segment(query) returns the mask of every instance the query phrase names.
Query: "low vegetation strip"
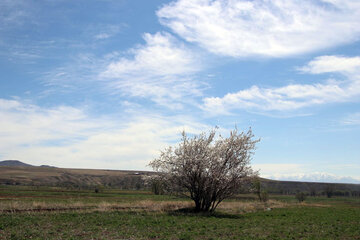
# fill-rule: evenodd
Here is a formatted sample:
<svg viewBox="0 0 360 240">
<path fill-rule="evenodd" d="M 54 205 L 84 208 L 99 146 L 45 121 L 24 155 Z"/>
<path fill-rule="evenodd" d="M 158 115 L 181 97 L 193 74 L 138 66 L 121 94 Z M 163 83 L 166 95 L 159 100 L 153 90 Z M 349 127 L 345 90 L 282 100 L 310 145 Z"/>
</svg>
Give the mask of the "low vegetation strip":
<svg viewBox="0 0 360 240">
<path fill-rule="evenodd" d="M 0 203 L 0 213 L 8 213 L 31 212 L 43 212 L 66 211 L 79 211 L 83 210 L 92 211 L 105 211 L 122 210 L 133 211 L 137 210 L 148 211 L 156 211 L 160 212 L 165 211 L 172 211 L 177 210 L 183 208 L 190 208 L 194 206 L 191 202 L 171 201 L 165 201 L 163 202 L 148 200 L 144 201 L 140 201 L 133 203 L 118 203 L 108 202 L 90 203 L 80 202 L 66 203 L 36 202 L 16 202 Z"/>
<path fill-rule="evenodd" d="M 0 196 L 6 196 L 10 197 L 26 195 L 28 198 L 7 198 L 0 201 L 0 239 L 129 239 L 350 239 L 360 239 L 360 198 L 344 197 L 309 197 L 303 202 L 299 203 L 294 196 L 271 195 L 266 203 L 256 200 L 256 196 L 251 194 L 239 195 L 220 204 L 215 213 L 192 213 L 193 202 L 185 199 L 166 195 L 155 195 L 145 191 L 126 191 L 111 189 L 105 189 L 100 193 L 88 190 L 81 191 L 79 196 L 77 191 L 69 191 L 65 189 L 41 188 L 37 189 L 30 187 L 8 187 L 0 189 Z"/>
<path fill-rule="evenodd" d="M 352 211 L 348 209 L 307 207 L 281 208 L 268 211 L 260 211 L 242 214 L 227 214 L 219 212 L 212 214 L 197 214 L 179 211 L 165 212 L 128 211 L 82 212 L 38 213 L 31 214 L 27 213 L 5 214 L 0 215 L 0 239 L 123 239 L 350 239 L 359 239 L 360 234 L 358 214 L 360 210 Z"/>
<path fill-rule="evenodd" d="M 105 186 L 109 188 L 126 189 L 144 189 L 144 178 L 154 175 L 154 172 L 142 171 L 101 170 L 89 169 L 69 169 L 59 168 L 37 167 L 33 166 L 29 167 L 19 166 L 0 166 L 0 184 L 5 184 L 1 187 L 7 186 L 10 188 L 16 187 L 18 188 L 35 186 L 31 188 L 44 188 L 50 186 L 54 187 L 47 191 L 52 192 L 69 191 L 64 188 L 76 190 L 80 192 L 86 189 L 94 189 L 99 186 Z M 312 195 L 326 195 L 326 189 L 330 187 L 334 196 L 360 196 L 360 184 L 339 184 L 317 183 L 303 182 L 277 181 L 266 179 L 261 179 L 261 184 L 266 188 L 269 193 L 276 194 L 294 194 L 297 192 L 307 192 Z M 25 191 L 29 191 L 29 188 L 25 188 Z"/>
<path fill-rule="evenodd" d="M 175 211 L 181 209 L 190 209 L 194 207 L 194 203 L 187 201 L 160 201 L 146 200 L 144 201 L 139 201 L 132 203 L 126 203 L 102 202 L 94 203 L 78 202 L 64 203 L 42 202 L 23 202 L 19 201 L 3 203 L 0 202 L 0 213 L 38 212 L 70 211 L 111 211 L 115 210 L 134 211 L 163 212 Z M 296 206 L 299 204 L 292 204 L 274 200 L 270 200 L 265 204 L 257 201 L 247 202 L 224 202 L 219 206 L 219 210 L 226 213 L 244 213 L 270 209 Z"/>
</svg>

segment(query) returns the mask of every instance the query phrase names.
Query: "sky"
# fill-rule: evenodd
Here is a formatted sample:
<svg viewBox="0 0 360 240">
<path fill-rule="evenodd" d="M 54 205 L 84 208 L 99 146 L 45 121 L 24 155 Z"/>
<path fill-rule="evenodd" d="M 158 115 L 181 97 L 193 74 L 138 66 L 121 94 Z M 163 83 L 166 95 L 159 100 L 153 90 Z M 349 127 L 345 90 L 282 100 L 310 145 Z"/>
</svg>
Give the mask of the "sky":
<svg viewBox="0 0 360 240">
<path fill-rule="evenodd" d="M 34 165 L 44 164 L 68 168 L 90 168 L 136 170 L 150 170 L 148 163 L 159 155 L 161 150 L 180 141 L 183 129 L 190 134 L 198 134 L 218 126 L 224 137 L 236 126 L 239 130 L 246 131 L 251 128 L 256 137 L 261 139 L 252 160 L 252 167 L 260 172 L 260 176 L 272 179 L 360 183 L 360 2 L 356 0 L 176 0 L 172 1 L 158 0 L 149 1 L 129 0 L 61 0 L 57 1 L 45 0 L 1 0 L 0 5 L 0 160 L 15 159 Z"/>
</svg>

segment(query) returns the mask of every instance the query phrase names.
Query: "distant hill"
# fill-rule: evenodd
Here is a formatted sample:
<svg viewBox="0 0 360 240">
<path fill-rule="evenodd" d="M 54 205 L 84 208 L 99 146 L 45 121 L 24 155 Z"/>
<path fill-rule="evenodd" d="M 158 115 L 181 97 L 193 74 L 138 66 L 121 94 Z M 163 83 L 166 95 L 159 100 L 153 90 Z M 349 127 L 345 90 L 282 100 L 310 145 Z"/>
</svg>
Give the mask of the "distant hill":
<svg viewBox="0 0 360 240">
<path fill-rule="evenodd" d="M 285 174 L 274 176 L 267 176 L 267 178 L 275 180 L 288 181 L 309 182 L 331 183 L 351 183 L 360 184 L 360 179 L 358 179 L 351 177 L 338 176 L 334 174 L 323 172 L 310 172 L 306 173 L 301 173 Z"/>
<path fill-rule="evenodd" d="M 0 166 L 16 167 L 31 167 L 32 165 L 24 163 L 18 160 L 3 160 L 5 161 L 0 161 Z"/>
<path fill-rule="evenodd" d="M 58 167 L 47 165 L 40 165 L 40 167 L 51 168 L 56 168 Z"/>
<path fill-rule="evenodd" d="M 320 194 L 324 194 L 324 190 L 325 191 L 330 188 L 334 193 L 334 195 L 347 195 L 360 196 L 360 184 L 346 183 L 335 183 L 313 182 L 289 181 L 272 180 L 266 179 L 261 179 L 261 184 L 264 189 L 269 193 L 282 194 L 293 194 L 297 192 L 305 192 L 310 194 L 313 193 L 317 195 Z"/>
<path fill-rule="evenodd" d="M 74 169 L 58 168 L 44 165 L 40 166 L 34 166 L 14 160 L 0 161 L 0 184 L 9 185 L 53 186 L 73 188 L 92 188 L 101 186 L 105 187 L 125 189 L 144 189 L 146 177 L 156 174 L 155 172 L 145 171 L 108 170 L 92 169 Z M 355 196 L 360 196 L 360 184 L 328 183 L 289 181 L 278 181 L 261 178 L 261 184 L 263 189 L 272 194 L 293 194 L 297 192 L 304 192 L 317 194 L 323 194 L 329 187 L 334 191 L 334 195 Z"/>
<path fill-rule="evenodd" d="M 91 188 L 95 186 L 114 187 L 124 189 L 139 189 L 144 188 L 144 176 L 147 176 L 155 174 L 154 172 L 138 171 L 109 170 L 87 169 L 70 169 L 53 167 L 44 165 L 40 166 L 25 165 L 17 166 L 0 165 L 0 184 L 7 185 L 20 185 L 43 186 L 54 186 L 74 188 Z"/>
<path fill-rule="evenodd" d="M 0 166 L 13 167 L 36 167 L 36 166 L 21 162 L 22 161 L 16 160 L 2 160 L 4 161 L 0 161 Z M 42 165 L 39 167 L 50 168 L 57 168 L 54 166 L 46 165 Z"/>
</svg>

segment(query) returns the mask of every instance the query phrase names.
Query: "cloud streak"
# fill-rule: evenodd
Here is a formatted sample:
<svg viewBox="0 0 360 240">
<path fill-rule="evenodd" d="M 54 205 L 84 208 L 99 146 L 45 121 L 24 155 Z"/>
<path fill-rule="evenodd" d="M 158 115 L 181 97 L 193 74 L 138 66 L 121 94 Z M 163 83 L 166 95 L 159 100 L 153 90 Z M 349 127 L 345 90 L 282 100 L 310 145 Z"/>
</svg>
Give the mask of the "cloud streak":
<svg viewBox="0 0 360 240">
<path fill-rule="evenodd" d="M 293 84 L 277 88 L 262 88 L 255 85 L 248 89 L 242 90 L 235 93 L 229 93 L 222 97 L 213 97 L 205 98 L 203 108 L 207 111 L 214 114 L 222 114 L 231 112 L 233 110 L 240 109 L 264 111 L 290 111 L 312 106 L 331 103 L 356 101 L 356 97 L 360 95 L 360 57 L 323 56 L 314 59 L 305 66 L 299 69 L 303 72 L 315 74 L 334 72 L 342 74 L 347 79 L 342 81 L 329 80 L 324 83 L 308 84 Z"/>
<path fill-rule="evenodd" d="M 351 126 L 360 126 L 360 112 L 358 112 L 350 114 L 344 118 L 340 121 L 342 125 Z"/>
<path fill-rule="evenodd" d="M 185 130 L 189 133 L 197 133 L 210 127 L 201 123 L 190 117 L 179 115 L 168 117 L 146 112 L 129 113 L 122 117 L 117 116 L 97 117 L 89 115 L 85 109 L 66 106 L 61 106 L 50 108 L 44 108 L 22 100 L 0 99 L 0 142 L 1 146 L 0 155 L 1 159 L 19 159 L 37 165 L 46 164 L 60 167 L 93 168 L 124 169 L 146 169 L 148 162 L 159 154 L 159 150 L 179 140 L 181 136 L 181 131 Z"/>
<path fill-rule="evenodd" d="M 341 175 L 324 171 L 329 171 L 333 170 L 338 171 L 339 169 L 346 168 L 346 166 L 336 165 L 331 166 L 327 166 L 327 169 L 322 166 L 314 166 L 314 164 L 308 165 L 289 163 L 266 163 L 264 164 L 256 164 L 252 167 L 260 171 L 260 176 L 263 177 L 275 180 L 292 181 L 318 182 L 343 183 L 360 183 L 360 178 L 355 175 Z M 354 166 L 350 166 L 351 168 L 356 169 L 359 167 L 355 164 Z M 317 171 L 313 169 L 321 169 L 321 171 Z"/>
<path fill-rule="evenodd" d="M 29 20 L 31 14 L 30 13 L 32 8 L 31 5 L 29 5 L 27 1 L 20 0 L 18 1 L 4 0 L 0 2 L 0 7 L 1 11 L 0 16 L 0 31 L 9 27 L 13 27 L 19 25 L 20 25 L 26 21 L 24 20 Z"/>
<path fill-rule="evenodd" d="M 360 2 L 355 0 L 346 0 L 342 1 L 330 0 L 313 1 L 309 0 L 279 0 L 269 1 L 257 0 L 253 1 L 241 0 L 228 0 L 224 1 L 216 0 L 180 0 L 170 3 L 161 8 L 157 13 L 161 23 L 169 28 L 187 41 L 196 43 L 210 52 L 221 55 L 235 57 L 257 56 L 274 57 L 284 57 L 296 54 L 301 54 L 356 41 L 360 36 Z"/>
<path fill-rule="evenodd" d="M 203 67 L 199 56 L 168 33 L 159 33 L 154 34 L 145 33 L 143 37 L 145 41 L 145 45 L 140 45 L 128 51 L 129 57 L 122 57 L 118 60 L 110 62 L 105 71 L 100 74 L 100 77 L 109 80 L 111 88 L 116 89 L 121 93 L 130 96 L 148 98 L 158 104 L 166 106 L 171 108 L 179 106 L 176 102 L 181 102 L 190 97 L 201 96 L 205 84 L 194 80 L 193 75 L 203 68 Z"/>
<path fill-rule="evenodd" d="M 359 184 L 360 182 L 360 178 L 348 176 L 341 176 L 334 174 L 323 172 L 310 172 L 306 173 L 302 173 L 286 174 L 282 174 L 266 175 L 266 179 L 267 178 L 275 180 L 291 181 L 312 182 L 316 182 L 337 183 L 350 183 Z"/>
<path fill-rule="evenodd" d="M 343 74 L 347 74 L 358 73 L 360 72 L 359 67 L 360 69 L 360 57 L 356 57 L 334 56 L 320 56 L 315 58 L 315 59 L 311 61 L 305 66 L 301 68 L 299 68 L 299 70 L 305 73 L 316 74 L 328 73 L 333 72 L 339 72 Z"/>
</svg>

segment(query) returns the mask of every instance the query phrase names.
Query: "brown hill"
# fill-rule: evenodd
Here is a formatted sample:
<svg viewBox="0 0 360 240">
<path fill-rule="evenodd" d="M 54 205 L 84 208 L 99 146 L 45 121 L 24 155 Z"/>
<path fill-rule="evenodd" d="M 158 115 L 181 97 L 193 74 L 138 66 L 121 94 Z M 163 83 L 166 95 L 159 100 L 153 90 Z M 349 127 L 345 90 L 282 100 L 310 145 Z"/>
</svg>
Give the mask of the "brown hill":
<svg viewBox="0 0 360 240">
<path fill-rule="evenodd" d="M 0 184 L 11 185 L 53 186 L 57 186 L 73 188 L 92 188 L 97 186 L 112 187 L 124 189 L 140 189 L 144 188 L 144 176 L 149 176 L 155 174 L 154 172 L 144 171 L 107 170 L 87 169 L 71 169 L 50 167 L 42 166 L 38 167 L 29 165 L 31 166 L 0 166 Z M 347 184 L 325 183 L 306 182 L 284 181 L 278 181 L 266 179 L 261 179 L 262 188 L 270 193 L 281 194 L 293 194 L 297 192 L 306 192 L 310 194 L 324 194 L 325 191 L 330 189 L 336 195 L 356 196 L 360 194 L 360 184 Z"/>
<path fill-rule="evenodd" d="M 21 167 L 32 166 L 32 165 L 24 163 L 18 160 L 3 160 L 5 161 L 0 161 L 0 166 L 6 166 Z"/>
<path fill-rule="evenodd" d="M 133 188 L 142 188 L 144 184 L 142 176 L 154 174 L 150 172 L 140 171 L 105 170 L 87 169 L 72 169 L 48 167 L 40 166 L 42 167 L 30 166 L 0 166 L 0 184 L 13 185 L 22 185 L 45 186 L 58 186 L 80 188 L 84 188 L 96 186 L 115 187 L 128 189 Z"/>
<path fill-rule="evenodd" d="M 311 195 L 317 195 L 321 194 L 325 195 L 327 191 L 331 191 L 333 195 L 350 196 L 360 196 L 360 184 L 331 183 L 310 182 L 288 181 L 281 181 L 265 179 L 261 179 L 261 184 L 264 189 L 270 193 L 281 194 L 294 194 L 298 192 L 303 192 L 307 193 Z"/>
</svg>

